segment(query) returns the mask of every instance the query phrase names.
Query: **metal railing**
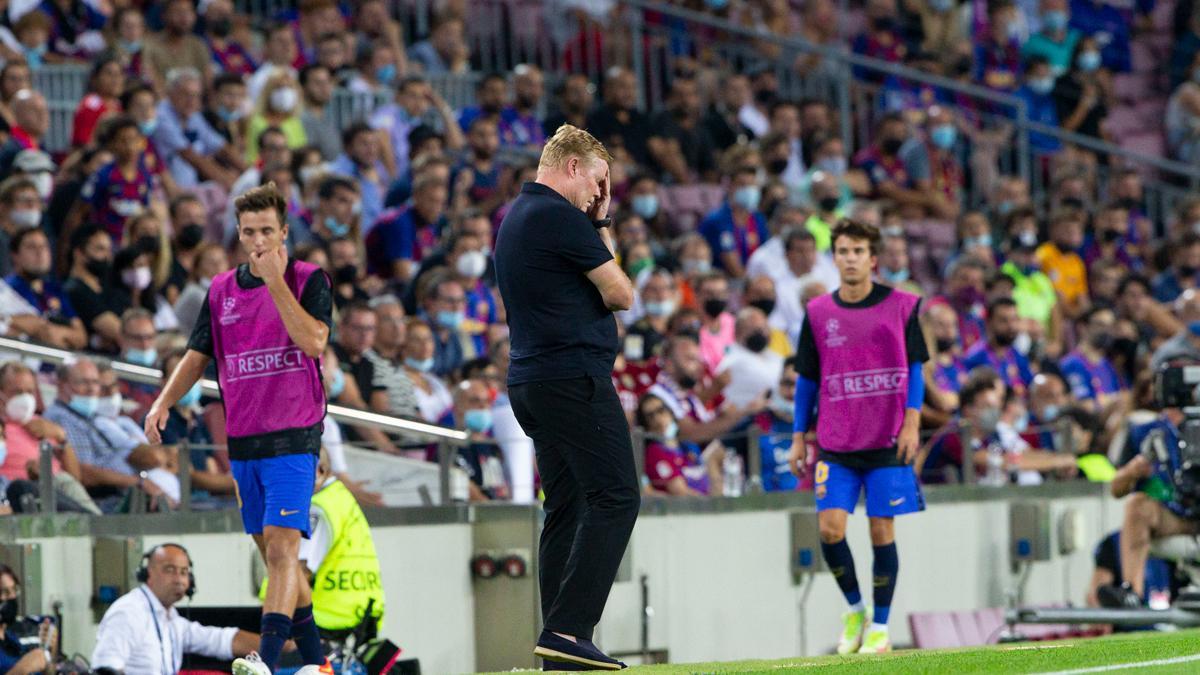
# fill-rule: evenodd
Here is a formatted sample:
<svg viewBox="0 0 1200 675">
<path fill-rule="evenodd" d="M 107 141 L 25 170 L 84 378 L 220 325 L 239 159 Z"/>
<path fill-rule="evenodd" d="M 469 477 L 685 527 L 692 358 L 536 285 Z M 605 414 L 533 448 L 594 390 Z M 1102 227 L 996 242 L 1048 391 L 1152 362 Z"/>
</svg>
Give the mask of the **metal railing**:
<svg viewBox="0 0 1200 675">
<path fill-rule="evenodd" d="M 337 405 L 327 405 L 327 416 L 336 421 L 360 427 L 367 427 L 412 438 L 416 438 L 437 444 L 440 469 L 439 479 L 442 503 L 450 503 L 450 470 L 455 449 L 469 440 L 468 432 Z M 83 355 L 61 349 L 39 345 L 10 338 L 0 337 L 0 350 L 58 365 Z M 112 360 L 113 369 L 119 379 L 143 384 L 160 385 L 163 381 L 163 373 L 158 369 Z M 54 504 L 51 464 L 54 448 L 44 443 L 40 449 L 39 480 L 44 510 Z M 201 379 L 202 393 L 220 399 L 220 390 L 215 380 Z M 181 486 L 186 484 L 182 466 L 191 467 L 190 461 L 185 462 L 181 455 Z"/>
</svg>

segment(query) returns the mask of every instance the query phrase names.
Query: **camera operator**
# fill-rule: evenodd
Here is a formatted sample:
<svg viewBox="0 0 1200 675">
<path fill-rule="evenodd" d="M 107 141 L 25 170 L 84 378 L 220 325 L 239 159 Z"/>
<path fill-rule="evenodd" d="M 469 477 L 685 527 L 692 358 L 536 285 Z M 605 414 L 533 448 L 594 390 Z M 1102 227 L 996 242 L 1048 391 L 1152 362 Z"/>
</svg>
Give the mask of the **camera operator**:
<svg viewBox="0 0 1200 675">
<path fill-rule="evenodd" d="M 57 630 L 50 618 L 40 619 L 33 617 L 18 617 L 20 586 L 16 573 L 8 565 L 0 564 L 0 671 L 9 675 L 21 675 L 45 671 L 55 663 L 57 651 Z"/>
<path fill-rule="evenodd" d="M 1181 449 L 1180 438 L 1200 430 L 1200 409 L 1185 408 L 1196 404 L 1193 392 L 1196 385 L 1186 373 L 1199 365 L 1193 361 L 1172 361 L 1155 374 L 1155 406 L 1162 410 L 1157 420 L 1130 428 L 1120 469 L 1111 484 L 1112 495 L 1118 498 L 1128 496 L 1120 537 L 1120 585 L 1106 585 L 1096 590 L 1101 606 L 1117 608 L 1142 608 L 1145 589 L 1145 568 L 1153 541 L 1176 535 L 1194 535 L 1200 533 L 1200 488 L 1195 476 L 1200 469 Z M 1200 370 L 1190 371 L 1200 380 Z"/>
<path fill-rule="evenodd" d="M 141 675 L 162 675 L 178 673 L 185 653 L 193 653 L 225 660 L 247 655 L 258 646 L 259 638 L 257 634 L 231 627 L 209 627 L 183 618 L 175 607 L 178 602 L 194 593 L 194 579 L 190 555 L 179 544 L 160 544 L 145 554 L 136 575 L 142 584 L 115 601 L 105 613 L 98 629 L 91 664 L 93 669 L 107 668 L 116 671 Z"/>
</svg>

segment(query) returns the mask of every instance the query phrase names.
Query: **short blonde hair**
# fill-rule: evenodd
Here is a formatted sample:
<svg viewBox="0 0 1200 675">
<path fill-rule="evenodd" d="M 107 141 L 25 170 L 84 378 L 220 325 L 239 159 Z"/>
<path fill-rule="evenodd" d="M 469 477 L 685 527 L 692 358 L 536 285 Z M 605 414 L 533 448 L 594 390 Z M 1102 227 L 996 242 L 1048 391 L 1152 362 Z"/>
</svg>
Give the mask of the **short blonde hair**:
<svg viewBox="0 0 1200 675">
<path fill-rule="evenodd" d="M 588 159 L 598 159 L 607 162 L 612 162 L 612 157 L 601 142 L 588 132 L 584 130 L 569 124 L 564 124 L 558 128 L 554 135 L 545 143 L 538 166 L 539 170 L 544 169 L 562 167 L 572 156 Z"/>
</svg>

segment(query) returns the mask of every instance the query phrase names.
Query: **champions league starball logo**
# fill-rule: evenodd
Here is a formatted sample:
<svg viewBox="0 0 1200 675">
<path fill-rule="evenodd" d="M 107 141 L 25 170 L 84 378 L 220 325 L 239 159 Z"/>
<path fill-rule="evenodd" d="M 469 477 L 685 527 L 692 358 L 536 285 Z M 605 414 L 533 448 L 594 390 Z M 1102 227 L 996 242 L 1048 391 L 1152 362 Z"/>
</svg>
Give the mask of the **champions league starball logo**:
<svg viewBox="0 0 1200 675">
<path fill-rule="evenodd" d="M 234 314 L 232 313 L 236 303 L 234 297 L 228 297 L 223 301 L 222 308 L 222 314 L 220 321 L 222 325 L 229 325 L 236 322 L 240 319 L 240 315 Z"/>
<path fill-rule="evenodd" d="M 829 318 L 825 324 L 825 342 L 826 346 L 832 348 L 841 346 L 846 343 L 847 338 L 839 333 L 840 323 L 838 319 L 834 318 Z"/>
</svg>

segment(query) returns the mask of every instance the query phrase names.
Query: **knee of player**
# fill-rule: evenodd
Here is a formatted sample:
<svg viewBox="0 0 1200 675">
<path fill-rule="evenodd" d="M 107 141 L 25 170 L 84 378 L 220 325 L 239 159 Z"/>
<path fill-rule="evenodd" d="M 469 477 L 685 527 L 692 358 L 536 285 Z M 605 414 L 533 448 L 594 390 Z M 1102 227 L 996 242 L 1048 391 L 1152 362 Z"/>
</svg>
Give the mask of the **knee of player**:
<svg viewBox="0 0 1200 675">
<path fill-rule="evenodd" d="M 869 524 L 870 536 L 873 544 L 877 546 L 890 544 L 894 538 L 894 531 L 893 522 L 889 520 L 876 520 L 872 519 Z"/>
<path fill-rule="evenodd" d="M 819 535 L 823 543 L 830 544 L 834 544 L 842 541 L 845 537 L 845 528 L 843 523 L 821 523 L 819 527 Z"/>
<path fill-rule="evenodd" d="M 1157 502 L 1144 492 L 1134 492 L 1128 496 L 1126 503 L 1125 510 L 1126 517 L 1130 519 L 1140 519 L 1152 515 L 1157 506 Z"/>
<path fill-rule="evenodd" d="M 293 569 L 297 567 L 297 560 L 298 552 L 297 548 L 286 541 L 273 540 L 275 541 L 268 541 L 265 548 L 265 561 L 269 569 Z"/>
</svg>

